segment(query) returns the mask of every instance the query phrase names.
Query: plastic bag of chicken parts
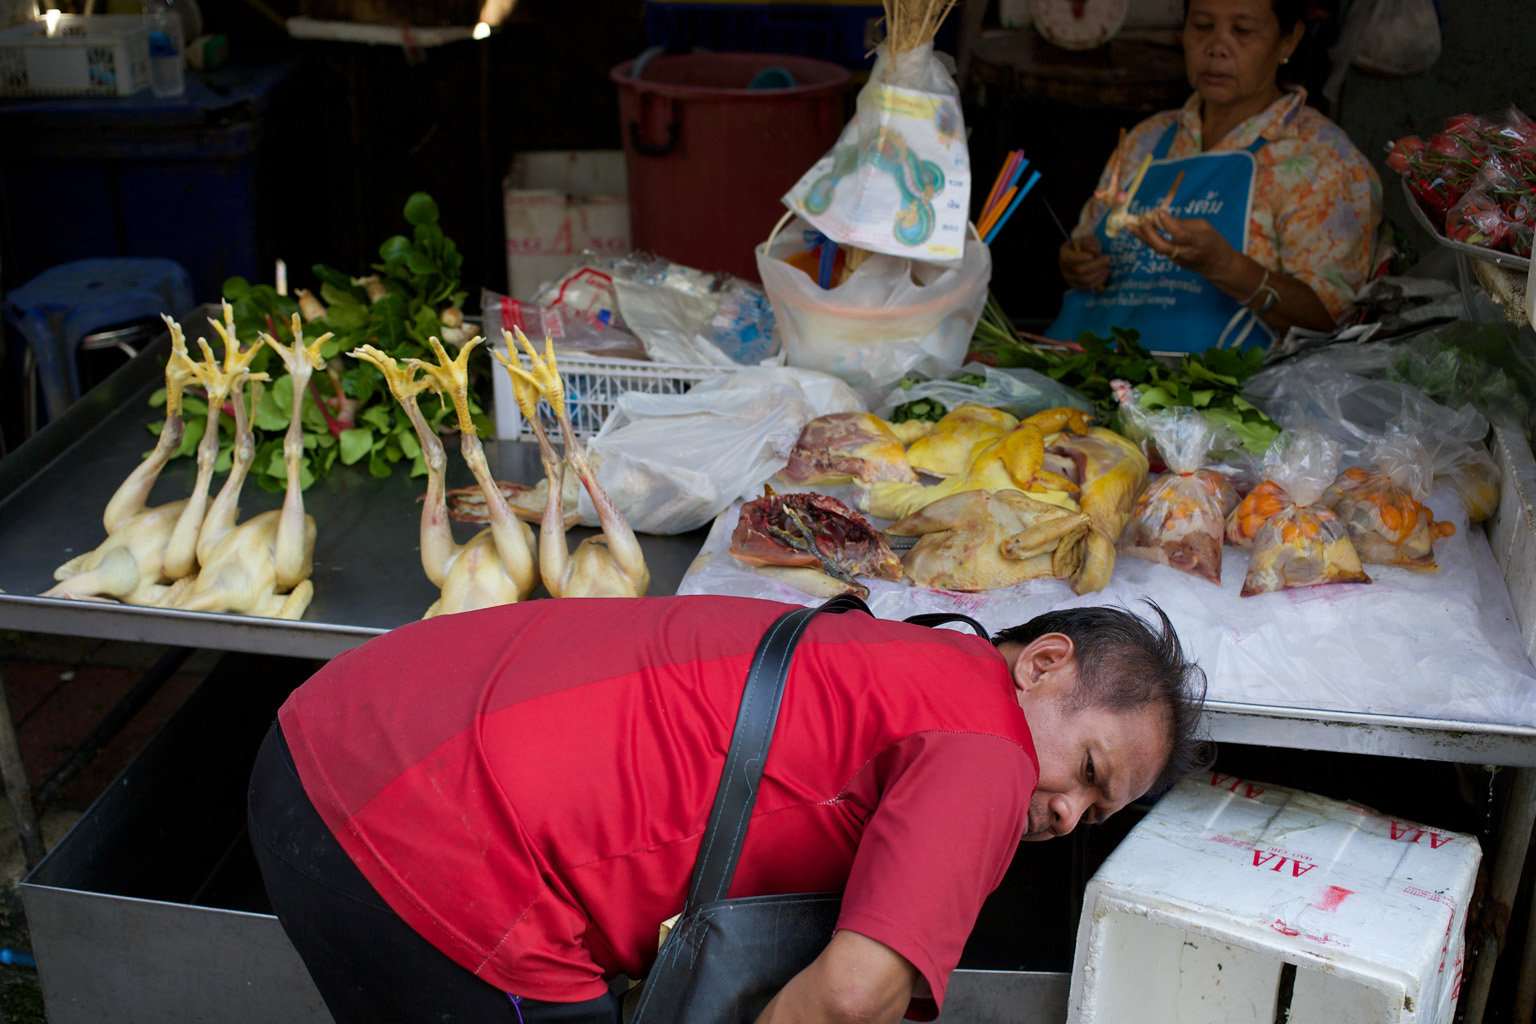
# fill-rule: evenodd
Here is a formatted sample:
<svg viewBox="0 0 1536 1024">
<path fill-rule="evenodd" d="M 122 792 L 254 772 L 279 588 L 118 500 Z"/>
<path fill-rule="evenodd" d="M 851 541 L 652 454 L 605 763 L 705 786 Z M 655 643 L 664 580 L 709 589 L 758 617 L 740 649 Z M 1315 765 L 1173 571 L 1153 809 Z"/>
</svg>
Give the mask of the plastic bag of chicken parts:
<svg viewBox="0 0 1536 1024">
<path fill-rule="evenodd" d="M 1147 414 L 1144 425 L 1148 439 L 1155 444 L 1168 469 L 1154 480 L 1140 496 L 1118 544 L 1122 554 L 1169 566 L 1219 585 L 1226 517 L 1238 504 L 1238 496 L 1224 475 L 1205 466 L 1211 450 L 1237 447 L 1237 439 L 1227 431 L 1217 431 L 1199 410 L 1192 408 L 1172 408 Z"/>
<path fill-rule="evenodd" d="M 1454 524 L 1435 521 L 1433 513 L 1424 503 L 1429 499 L 1435 468 L 1427 448 L 1411 434 L 1393 429 L 1386 437 L 1368 446 L 1364 454 L 1376 468 L 1356 467 L 1343 471 L 1320 499 L 1322 504 L 1334 510 L 1344 524 L 1362 562 L 1425 570 L 1436 568 L 1432 542 L 1455 533 Z"/>
<path fill-rule="evenodd" d="M 1287 589 L 1339 583 L 1370 583 L 1344 525 L 1333 512 L 1318 501 L 1335 478 L 1342 447 L 1337 441 L 1309 428 L 1280 434 L 1265 453 L 1264 482 L 1242 501 L 1228 519 L 1228 538 L 1235 544 L 1253 548 L 1241 595 L 1245 597 Z"/>
</svg>

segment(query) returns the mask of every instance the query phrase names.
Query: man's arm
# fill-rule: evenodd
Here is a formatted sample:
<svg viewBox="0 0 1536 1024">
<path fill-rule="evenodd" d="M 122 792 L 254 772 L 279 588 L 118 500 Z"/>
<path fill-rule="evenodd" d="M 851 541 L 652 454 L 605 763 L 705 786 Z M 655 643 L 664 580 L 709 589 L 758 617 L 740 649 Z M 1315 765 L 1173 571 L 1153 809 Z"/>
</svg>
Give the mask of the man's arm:
<svg viewBox="0 0 1536 1024">
<path fill-rule="evenodd" d="M 888 946 L 851 930 L 839 930 L 823 952 L 807 967 L 795 976 L 772 1000 L 757 1019 L 756 1024 L 885 1024 L 900 1021 L 909 1004 L 918 973 L 914 966 Z"/>
</svg>

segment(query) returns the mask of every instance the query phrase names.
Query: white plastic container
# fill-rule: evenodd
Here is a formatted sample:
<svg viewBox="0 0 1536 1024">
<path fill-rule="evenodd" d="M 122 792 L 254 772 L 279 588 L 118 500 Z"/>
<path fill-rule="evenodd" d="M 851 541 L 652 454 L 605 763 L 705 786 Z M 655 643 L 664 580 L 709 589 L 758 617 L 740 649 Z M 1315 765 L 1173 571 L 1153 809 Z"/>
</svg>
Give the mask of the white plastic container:
<svg viewBox="0 0 1536 1024">
<path fill-rule="evenodd" d="M 1088 885 L 1078 933 L 1069 1004 L 1068 1024 L 1135 1021 L 1139 1024 L 1234 1024 L 1288 1020 L 1320 1024 L 1450 1023 L 1463 974 L 1465 917 L 1481 852 L 1475 838 L 1386 817 L 1361 807 L 1281 787 L 1210 773 L 1185 780 L 1163 797 L 1106 861 Z"/>
<path fill-rule="evenodd" d="M 525 302 L 531 300 L 542 284 L 559 277 L 582 251 L 590 249 L 605 257 L 623 256 L 630 250 L 630 227 L 626 169 L 622 150 L 528 152 L 517 154 L 504 185 L 504 214 L 510 296 Z"/>
<path fill-rule="evenodd" d="M 51 36 L 44 21 L 28 22 L 0 32 L 0 96 L 98 95 L 129 96 L 149 86 L 148 32 L 143 18 L 137 15 L 65 15 L 59 16 Z"/>
</svg>

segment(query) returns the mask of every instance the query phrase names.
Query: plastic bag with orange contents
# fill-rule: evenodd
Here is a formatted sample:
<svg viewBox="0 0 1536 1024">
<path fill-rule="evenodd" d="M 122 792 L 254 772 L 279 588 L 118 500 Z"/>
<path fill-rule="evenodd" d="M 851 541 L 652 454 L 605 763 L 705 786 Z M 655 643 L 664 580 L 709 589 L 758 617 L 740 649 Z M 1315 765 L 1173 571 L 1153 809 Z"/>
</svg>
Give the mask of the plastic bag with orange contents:
<svg viewBox="0 0 1536 1024">
<path fill-rule="evenodd" d="M 1235 508 L 1228 520 L 1228 539 L 1237 545 L 1251 547 L 1252 552 L 1241 595 L 1245 597 L 1287 589 L 1338 583 L 1370 583 L 1344 524 L 1336 514 L 1318 501 L 1335 477 L 1341 451 L 1339 442 L 1311 429 L 1282 433 L 1271 445 L 1264 459 L 1265 481 Z"/>
<path fill-rule="evenodd" d="M 1216 430 L 1197 408 L 1172 408 L 1144 415 L 1142 427 L 1148 440 L 1155 445 L 1168 469 L 1148 486 L 1139 498 L 1118 544 L 1123 554 L 1170 566 L 1219 585 L 1225 518 L 1239 502 L 1236 493 L 1224 475 L 1205 466 L 1212 451 L 1238 447 L 1237 438 L 1225 429 Z"/>
<path fill-rule="evenodd" d="M 1341 518 L 1362 562 L 1426 570 L 1437 568 L 1432 548 L 1434 540 L 1454 534 L 1454 524 L 1435 521 L 1431 510 L 1423 504 L 1429 495 L 1434 474 L 1434 462 L 1425 446 L 1414 435 L 1394 429 L 1387 436 L 1369 445 L 1362 454 L 1376 469 L 1352 468 L 1340 474 L 1319 500 Z"/>
</svg>

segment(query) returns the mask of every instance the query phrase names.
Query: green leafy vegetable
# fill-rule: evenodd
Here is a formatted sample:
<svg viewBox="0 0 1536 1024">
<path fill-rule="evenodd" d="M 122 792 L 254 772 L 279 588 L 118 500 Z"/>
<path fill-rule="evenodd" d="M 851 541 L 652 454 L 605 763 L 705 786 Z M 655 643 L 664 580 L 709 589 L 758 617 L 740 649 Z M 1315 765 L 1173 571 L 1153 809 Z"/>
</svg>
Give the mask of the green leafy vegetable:
<svg viewBox="0 0 1536 1024">
<path fill-rule="evenodd" d="M 347 467 L 364 463 L 374 476 L 388 476 L 396 463 L 409 460 L 413 477 L 426 473 L 412 424 L 396 404 L 376 367 L 344 357 L 354 348 L 369 343 L 397 359 L 433 359 L 429 338 L 452 339 L 466 293 L 458 287 L 463 256 L 438 225 L 439 207 L 426 192 L 409 196 L 402 212 L 411 234 L 393 236 L 379 246 L 380 262 L 370 266 L 377 279 L 373 299 L 366 281 L 320 263 L 312 268 L 325 314 L 303 325 L 305 337 L 311 340 L 328 331 L 335 335 L 320 349 L 328 367 L 314 375 L 301 413 L 305 450 L 301 471 L 303 487 L 328 474 L 338 460 Z M 266 348 L 253 359 L 252 370 L 278 374 L 255 404 L 252 421 L 257 447 L 251 475 L 263 489 L 280 492 L 287 484 L 281 443 L 292 413 L 292 384 L 272 350 Z M 279 295 L 273 287 L 233 276 L 224 283 L 224 294 L 233 309 L 237 336 L 244 345 L 255 344 L 263 331 L 291 345 L 291 318 L 301 308 L 295 298 Z M 187 423 L 180 454 L 192 454 L 205 429 L 207 405 L 190 393 L 183 403 Z M 434 430 L 453 419 L 452 403 L 422 402 L 423 411 Z M 220 417 L 221 459 L 232 449 L 234 429 L 231 409 Z M 487 432 L 492 428 L 473 392 L 469 404 L 478 427 Z M 151 397 L 151 405 L 164 406 L 163 388 Z"/>
<path fill-rule="evenodd" d="M 1243 397 L 1241 385 L 1263 367 L 1263 349 L 1207 349 L 1204 353 L 1183 355 L 1175 365 L 1160 359 L 1139 344 L 1139 331 L 1111 327 L 1109 339 L 1085 331 L 1076 341 L 1082 351 L 1060 350 L 1032 343 L 1020 335 L 991 294 L 972 341 L 971 356 L 1003 366 L 1030 368 L 1080 392 L 1092 402 L 1099 421 L 1119 430 L 1119 405 L 1110 383 L 1119 379 L 1139 388 L 1137 404 L 1144 409 L 1191 407 L 1200 409 L 1209 419 L 1228 424 L 1253 454 L 1262 454 L 1280 427 Z"/>
</svg>

